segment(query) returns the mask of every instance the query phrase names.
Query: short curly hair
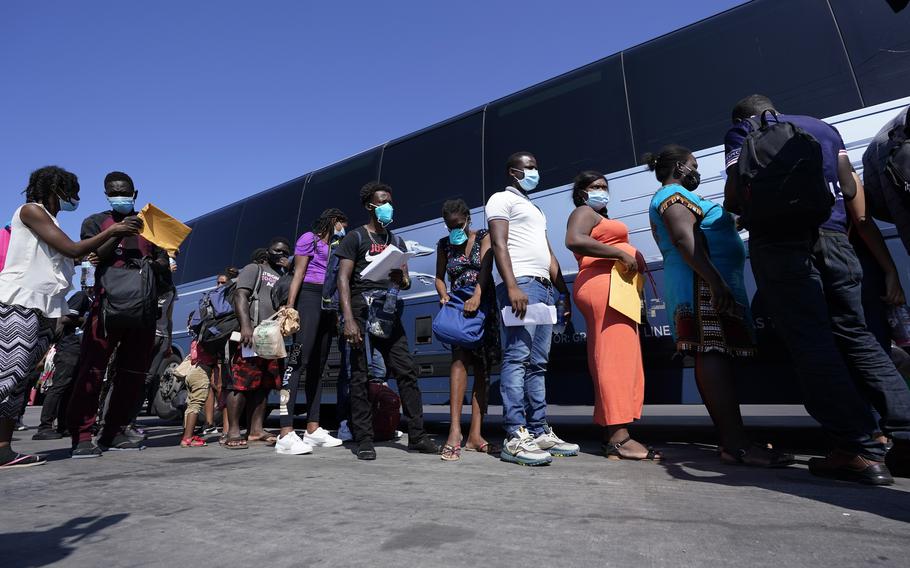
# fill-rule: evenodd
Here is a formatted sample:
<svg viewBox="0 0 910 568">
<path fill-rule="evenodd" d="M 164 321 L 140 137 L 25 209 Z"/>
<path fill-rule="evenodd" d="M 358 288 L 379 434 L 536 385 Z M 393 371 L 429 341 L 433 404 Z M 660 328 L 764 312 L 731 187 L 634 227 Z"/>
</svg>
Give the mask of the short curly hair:
<svg viewBox="0 0 910 568">
<path fill-rule="evenodd" d="M 470 217 L 470 210 L 465 201 L 459 198 L 460 199 L 452 199 L 444 202 L 442 208 L 442 217 L 444 219 L 453 214 L 461 214 L 467 217 Z"/>
<path fill-rule="evenodd" d="M 392 189 L 389 185 L 379 181 L 370 181 L 360 189 L 360 199 L 363 206 L 365 206 L 371 202 L 374 194 L 381 191 L 392 193 Z"/>
<path fill-rule="evenodd" d="M 47 204 L 47 199 L 52 195 L 65 199 L 72 197 L 79 191 L 80 186 L 76 175 L 58 166 L 46 166 L 33 171 L 30 175 L 28 184 L 25 190 L 26 202 Z"/>
<path fill-rule="evenodd" d="M 123 172 L 119 171 L 112 171 L 106 175 L 103 184 L 106 190 L 109 184 L 117 181 L 126 183 L 131 191 L 135 191 L 135 187 L 133 181 L 129 175 Z"/>
</svg>

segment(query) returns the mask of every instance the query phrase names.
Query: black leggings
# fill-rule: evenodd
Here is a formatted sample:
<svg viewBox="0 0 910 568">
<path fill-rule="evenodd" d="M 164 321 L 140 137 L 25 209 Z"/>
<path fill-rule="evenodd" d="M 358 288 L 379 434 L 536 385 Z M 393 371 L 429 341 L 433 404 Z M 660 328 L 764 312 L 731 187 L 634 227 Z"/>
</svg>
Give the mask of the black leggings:
<svg viewBox="0 0 910 568">
<path fill-rule="evenodd" d="M 323 375 L 330 347 L 330 341 L 336 330 L 336 313 L 322 310 L 322 285 L 303 283 L 297 298 L 296 306 L 300 319 L 300 329 L 294 337 L 295 347 L 300 350 L 297 359 L 285 375 L 286 384 L 282 384 L 282 391 L 287 391 L 287 402 L 279 408 L 281 428 L 292 427 L 295 414 L 295 406 L 302 370 L 306 366 L 305 389 L 307 405 L 307 421 L 318 423 L 323 382 Z M 282 392 L 282 401 L 286 393 Z"/>
</svg>

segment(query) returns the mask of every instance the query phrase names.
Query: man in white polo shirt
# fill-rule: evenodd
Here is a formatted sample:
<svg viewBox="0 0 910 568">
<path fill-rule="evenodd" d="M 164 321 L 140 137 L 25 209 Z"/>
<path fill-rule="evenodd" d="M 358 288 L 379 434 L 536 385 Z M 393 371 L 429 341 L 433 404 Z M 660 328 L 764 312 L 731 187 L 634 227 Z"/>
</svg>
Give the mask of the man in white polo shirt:
<svg viewBox="0 0 910 568">
<path fill-rule="evenodd" d="M 485 206 L 498 273 L 496 292 L 500 308 L 510 307 L 515 315 L 524 320 L 528 305 L 540 303 L 553 306 L 556 302 L 557 290 L 565 296 L 565 318 L 571 317 L 569 294 L 558 264 L 547 239 L 545 215 L 526 195 L 538 185 L 539 177 L 536 158 L 528 152 L 518 152 L 509 158 L 507 164 L 508 187 L 492 195 Z M 530 324 L 522 326 L 505 327 L 501 379 L 504 425 L 507 435 L 501 454 L 503 460 L 524 465 L 544 465 L 552 462 L 552 456 L 576 456 L 580 446 L 562 441 L 546 423 L 545 377 L 551 342 L 552 324 Z"/>
</svg>

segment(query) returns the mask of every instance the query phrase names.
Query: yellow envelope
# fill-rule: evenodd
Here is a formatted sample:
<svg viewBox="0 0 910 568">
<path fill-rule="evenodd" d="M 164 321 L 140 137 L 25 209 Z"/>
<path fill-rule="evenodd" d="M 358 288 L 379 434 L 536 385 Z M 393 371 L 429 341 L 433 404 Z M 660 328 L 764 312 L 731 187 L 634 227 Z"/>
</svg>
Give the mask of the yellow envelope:
<svg viewBox="0 0 910 568">
<path fill-rule="evenodd" d="M 148 204 L 139 212 L 138 217 L 142 219 L 144 223 L 140 235 L 149 241 L 164 249 L 172 256 L 191 231 L 189 227 L 159 209 L 152 204 Z"/>
<path fill-rule="evenodd" d="M 620 272 L 614 263 L 611 273 L 609 296 L 609 306 L 630 318 L 636 323 L 641 324 L 643 289 L 644 282 L 642 274 L 638 272 L 624 274 Z"/>
</svg>

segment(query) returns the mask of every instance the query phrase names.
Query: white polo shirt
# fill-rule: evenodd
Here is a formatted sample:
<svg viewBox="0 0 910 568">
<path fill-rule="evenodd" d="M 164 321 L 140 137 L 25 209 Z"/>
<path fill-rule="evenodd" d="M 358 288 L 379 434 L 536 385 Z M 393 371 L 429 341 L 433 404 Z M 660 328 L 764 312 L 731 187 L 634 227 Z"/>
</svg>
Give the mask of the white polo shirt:
<svg viewBox="0 0 910 568">
<path fill-rule="evenodd" d="M 514 188 L 508 187 L 504 190 L 493 194 L 486 204 L 485 211 L 488 222 L 494 220 L 504 220 L 509 222 L 508 233 L 508 251 L 511 259 L 512 269 L 515 277 L 529 276 L 549 279 L 550 255 L 546 234 L 546 218 L 543 212 L 527 197 Z M 496 281 L 501 281 L 497 270 Z"/>
</svg>

